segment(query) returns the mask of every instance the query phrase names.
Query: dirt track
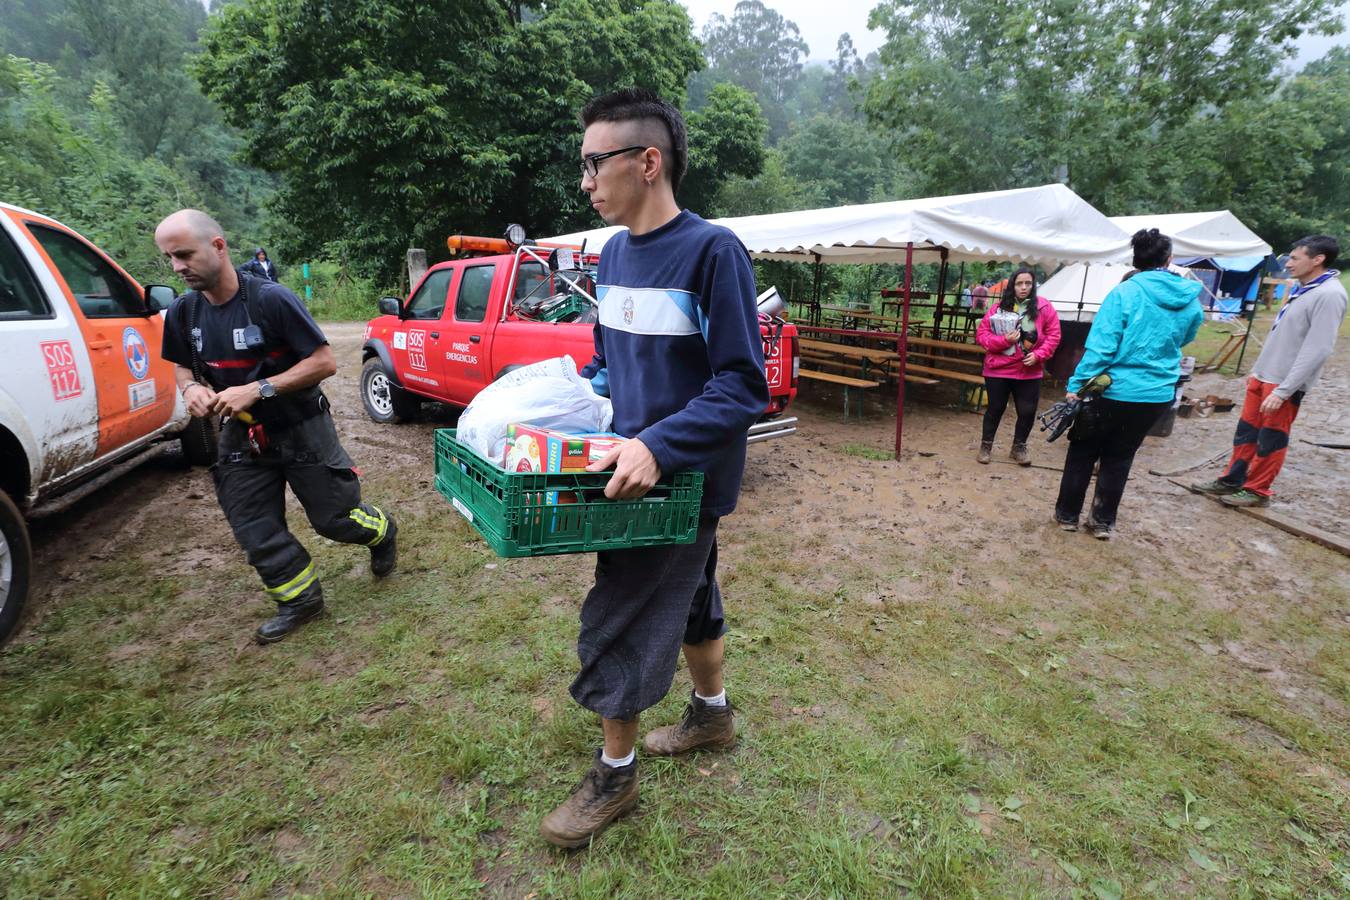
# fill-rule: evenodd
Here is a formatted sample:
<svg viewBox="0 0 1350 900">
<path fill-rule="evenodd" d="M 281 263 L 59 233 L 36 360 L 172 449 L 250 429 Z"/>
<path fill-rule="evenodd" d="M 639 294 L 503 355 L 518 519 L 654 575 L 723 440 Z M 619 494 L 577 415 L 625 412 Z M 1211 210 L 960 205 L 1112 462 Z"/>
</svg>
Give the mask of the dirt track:
<svg viewBox="0 0 1350 900">
<path fill-rule="evenodd" d="M 995 595 L 1012 585 L 999 571 L 1029 565 L 1043 570 L 1047 590 L 1054 591 L 1055 572 L 1099 572 L 1109 586 L 1115 571 L 1137 571 L 1140 558 L 1151 559 L 1160 580 L 1177 571 L 1211 585 L 1215 607 L 1259 617 L 1278 616 L 1281 607 L 1318 587 L 1298 559 L 1312 558 L 1336 568 L 1336 555 L 1148 474 L 1179 469 L 1220 453 L 1229 444 L 1237 412 L 1179 421 L 1171 438 L 1149 438 L 1136 463 L 1113 542 L 1103 545 L 1082 534 L 1063 534 L 1048 523 L 1065 445 L 1032 438 L 1035 467 L 1022 470 L 1006 460 L 1012 416 L 1005 417 L 993 466 L 974 463 L 979 418 L 952 406 L 954 392 L 938 388 L 910 392 L 902 461 L 868 459 L 858 448 L 888 449 L 894 441 L 894 399 L 873 399 L 863 421 L 842 422 L 838 397 L 811 384 L 796 409 L 802 428 L 792 439 L 752 446 L 740 509 L 724 531 L 773 532 L 790 546 L 819 558 L 818 579 L 840 579 L 857 564 L 883 563 L 900 548 L 950 560 L 956 584 L 973 584 Z M 85 500 L 64 514 L 35 522 L 36 585 L 24 630 L 88 592 L 88 559 L 106 561 L 128 554 L 130 564 L 209 583 L 242 573 L 245 565 L 216 506 L 208 473 L 184 470 L 171 452 Z M 368 494 L 378 503 L 454 513 L 430 487 L 433 420 L 405 426 L 380 426 L 368 421 L 357 398 L 361 325 L 348 323 L 325 326 L 339 357 L 339 374 L 326 385 L 344 443 L 368 476 Z M 1279 511 L 1342 535 L 1350 535 L 1350 453 L 1311 446 L 1298 439 L 1345 443 L 1350 427 L 1344 404 L 1332 401 L 1350 392 L 1350 347 L 1342 346 L 1296 426 L 1288 462 L 1279 482 Z M 1282 682 L 1280 692 L 1296 706 L 1346 716 L 1345 704 L 1300 677 L 1301 662 L 1315 647 L 1222 648 L 1247 668 Z M 261 598 L 244 606 L 224 603 L 202 629 L 245 636 L 263 610 Z M 1241 397 L 1242 380 L 1200 375 L 1191 391 Z M 292 500 L 292 519 L 303 542 L 317 541 Z M 904 596 L 905 584 L 879 585 L 879 602 Z M 196 536 L 191 550 L 169 549 L 183 534 Z M 1178 476 L 1187 481 L 1218 470 L 1216 465 Z M 1028 543 L 1041 549 L 1029 559 L 1018 547 Z M 1340 566 L 1340 585 L 1350 584 L 1350 567 Z"/>
</svg>

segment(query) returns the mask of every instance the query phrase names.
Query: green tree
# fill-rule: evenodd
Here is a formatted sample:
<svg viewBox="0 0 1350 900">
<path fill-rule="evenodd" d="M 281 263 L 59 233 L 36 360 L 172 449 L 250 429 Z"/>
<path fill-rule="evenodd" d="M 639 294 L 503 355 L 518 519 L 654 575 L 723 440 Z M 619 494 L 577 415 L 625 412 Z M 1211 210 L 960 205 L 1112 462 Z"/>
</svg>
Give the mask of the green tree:
<svg viewBox="0 0 1350 900">
<path fill-rule="evenodd" d="M 157 160 L 127 152 L 118 137 L 122 129 L 112 88 L 96 81 L 81 113 L 66 108 L 59 99 L 66 90 L 61 78 L 50 66 L 10 56 L 0 58 L 0 196 L 11 202 L 39 210 L 79 230 L 113 256 L 137 278 L 148 279 L 164 275 L 161 258 L 149 238 L 148 228 L 169 212 L 184 205 L 201 205 L 201 198 L 184 177 Z"/>
<path fill-rule="evenodd" d="M 1279 250 L 1308 233 L 1329 233 L 1350 241 L 1350 47 L 1338 47 L 1305 68 L 1289 86 L 1283 98 L 1282 111 L 1290 116 L 1298 115 L 1316 135 L 1300 192 L 1286 200 L 1296 207 L 1272 230 L 1271 239 Z"/>
<path fill-rule="evenodd" d="M 132 157 L 151 157 L 178 173 L 230 231 L 256 234 L 261 228 L 262 204 L 272 189 L 270 177 L 246 169 L 237 160 L 241 147 L 237 133 L 225 126 L 215 106 L 201 93 L 186 67 L 207 14 L 198 0 L 0 0 L 0 49 L 50 64 L 52 76 L 45 83 L 46 98 L 70 114 L 75 128 L 85 128 L 96 84 L 100 86 L 120 127 L 106 136 L 120 151 Z"/>
<path fill-rule="evenodd" d="M 689 149 L 688 170 L 681 187 L 680 204 L 704 213 L 713 208 L 718 189 L 729 177 L 752 178 L 761 172 L 765 156 L 764 141 L 767 123 L 754 96 L 747 91 L 727 82 L 715 86 L 710 93 L 706 105 L 687 117 L 687 134 Z"/>
<path fill-rule="evenodd" d="M 730 82 L 751 92 L 757 98 L 769 124 L 771 139 L 775 140 L 786 133 L 788 124 L 787 101 L 794 95 L 802 77 L 803 63 L 810 50 L 796 25 L 758 0 L 740 0 L 729 18 L 715 12 L 705 26 L 702 37 L 708 69 L 691 87 L 695 107 L 701 106 L 714 84 Z"/>
<path fill-rule="evenodd" d="M 1224 194 L 1220 171 L 1233 152 L 1222 136 L 1248 135 L 1273 115 L 1261 102 L 1275 91 L 1283 62 L 1291 58 L 1295 39 L 1304 32 L 1335 30 L 1334 0 L 1194 0 L 1142 5 L 1124 0 L 1093 0 L 1087 3 L 1040 0 L 1014 5 L 977 0 L 943 0 L 922 6 L 887 0 L 874 10 L 869 22 L 889 35 L 879 55 L 880 70 L 867 87 L 865 108 L 871 122 L 892 132 L 904 165 L 924 192 L 939 193 L 1004 188 L 1064 179 L 1087 200 L 1110 212 L 1170 210 Z M 1284 165 L 1260 152 L 1246 161 L 1244 176 L 1263 185 L 1279 183 Z M 1256 195 L 1236 189 L 1228 194 L 1240 214 L 1255 214 Z"/>
<path fill-rule="evenodd" d="M 594 223 L 579 191 L 577 111 L 592 95 L 625 85 L 647 86 L 678 104 L 689 74 L 702 65 L 684 8 L 664 0 L 561 0 L 546 7 L 476 0 L 430 4 L 416 0 L 251 0 L 225 6 L 208 28 L 197 74 L 208 93 L 248 137 L 248 160 L 282 178 L 274 210 L 290 226 L 284 247 L 293 255 L 329 250 L 348 255 L 360 268 L 386 276 L 397 270 L 406 246 L 438 247 L 455 230 L 495 233 L 514 220 L 538 235 Z"/>
<path fill-rule="evenodd" d="M 817 115 L 792 132 L 781 145 L 788 173 L 798 181 L 814 186 L 826 205 L 858 204 L 881 199 L 891 181 L 891 152 L 888 142 L 871 132 L 864 123 L 835 116 Z"/>
</svg>

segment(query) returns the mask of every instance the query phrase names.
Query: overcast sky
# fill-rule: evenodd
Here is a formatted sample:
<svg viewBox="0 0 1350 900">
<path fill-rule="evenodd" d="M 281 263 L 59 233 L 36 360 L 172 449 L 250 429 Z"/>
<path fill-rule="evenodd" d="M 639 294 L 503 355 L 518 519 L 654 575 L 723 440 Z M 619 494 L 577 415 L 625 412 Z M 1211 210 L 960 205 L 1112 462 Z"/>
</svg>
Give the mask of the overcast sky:
<svg viewBox="0 0 1350 900">
<path fill-rule="evenodd" d="M 777 11 L 786 19 L 795 23 L 809 47 L 811 60 L 825 62 L 833 58 L 839 34 L 848 32 L 861 57 L 879 48 L 884 39 L 883 33 L 867 31 L 867 20 L 870 10 L 877 5 L 876 0 L 762 0 L 766 6 Z M 700 36 L 704 25 L 713 12 L 730 17 L 735 8 L 735 0 L 680 0 L 690 13 L 696 34 Z M 1299 54 L 1297 63 L 1299 67 L 1323 55 L 1333 46 L 1350 43 L 1350 36 L 1344 33 L 1331 37 L 1306 37 L 1299 41 Z M 1343 15 L 1350 11 L 1350 2 L 1341 7 Z"/>
</svg>

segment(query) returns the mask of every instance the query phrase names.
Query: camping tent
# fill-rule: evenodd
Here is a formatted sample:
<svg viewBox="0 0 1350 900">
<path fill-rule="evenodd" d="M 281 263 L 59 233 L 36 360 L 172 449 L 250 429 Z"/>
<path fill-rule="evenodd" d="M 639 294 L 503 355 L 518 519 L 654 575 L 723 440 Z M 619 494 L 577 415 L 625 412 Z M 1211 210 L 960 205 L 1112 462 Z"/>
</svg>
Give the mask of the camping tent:
<svg viewBox="0 0 1350 900">
<path fill-rule="evenodd" d="M 1010 260 L 1052 265 L 1065 262 L 1127 262 L 1130 254 L 1127 236 L 1096 209 L 1061 184 L 1039 187 L 719 219 L 713 221 L 732 230 L 756 258 L 792 261 L 859 264 L 903 262 L 910 247 L 915 255 L 940 255 L 953 262 L 969 260 Z M 550 238 L 549 243 L 579 244 L 584 240 L 589 251 L 598 251 L 619 228 L 609 227 Z"/>
</svg>

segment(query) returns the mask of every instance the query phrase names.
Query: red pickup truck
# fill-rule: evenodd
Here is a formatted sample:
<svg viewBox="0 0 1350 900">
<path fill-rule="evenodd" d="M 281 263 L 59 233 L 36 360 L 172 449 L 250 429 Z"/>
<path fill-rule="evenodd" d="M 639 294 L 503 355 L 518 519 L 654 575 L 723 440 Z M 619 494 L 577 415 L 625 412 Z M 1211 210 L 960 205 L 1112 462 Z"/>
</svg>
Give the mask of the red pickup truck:
<svg viewBox="0 0 1350 900">
<path fill-rule="evenodd" d="M 448 245 L 462 257 L 430 267 L 405 302 L 391 296 L 379 300 L 380 316 L 367 323 L 360 390 L 366 411 L 378 423 L 398 422 L 415 417 L 423 400 L 466 406 L 483 387 L 512 369 L 548 358 L 570 355 L 581 368 L 594 354 L 593 329 L 596 316 L 594 269 L 597 257 L 562 248 L 525 243 L 515 247 L 505 240 L 454 236 Z M 746 435 L 750 443 L 794 433 L 797 419 L 783 415 L 796 395 L 799 358 L 797 328 L 773 314 L 761 312 L 760 319 L 770 399 L 763 418 Z"/>
</svg>

